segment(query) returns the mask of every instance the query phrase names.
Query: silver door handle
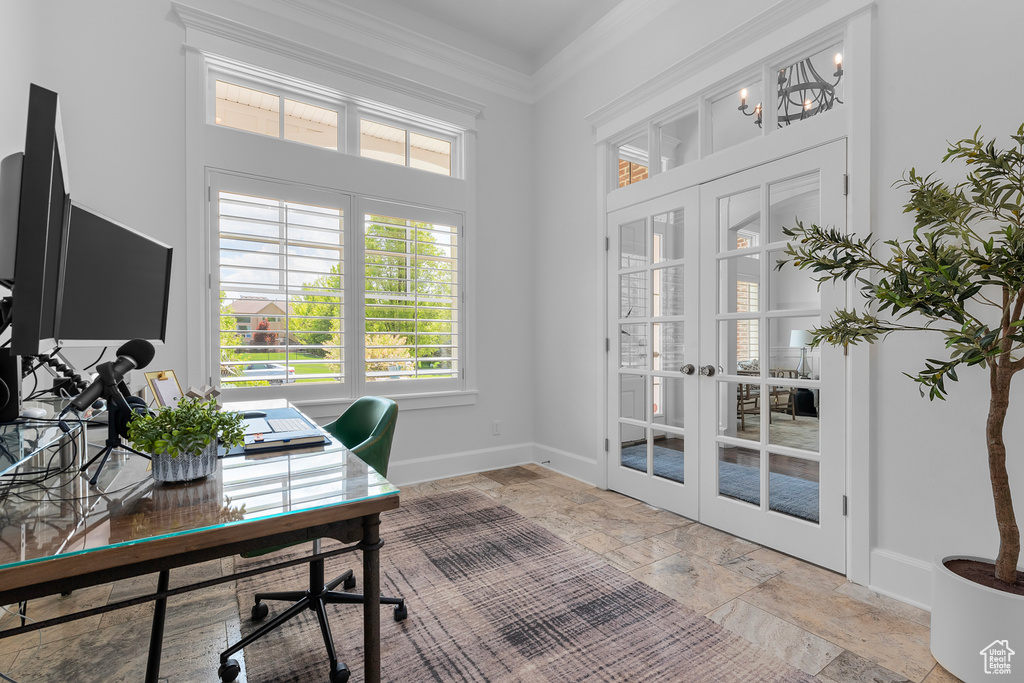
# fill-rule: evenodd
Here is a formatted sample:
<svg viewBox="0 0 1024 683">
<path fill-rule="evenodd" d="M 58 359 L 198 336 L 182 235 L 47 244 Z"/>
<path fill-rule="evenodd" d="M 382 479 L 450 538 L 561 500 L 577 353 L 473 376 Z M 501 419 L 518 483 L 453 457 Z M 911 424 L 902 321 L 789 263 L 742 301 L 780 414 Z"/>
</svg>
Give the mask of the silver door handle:
<svg viewBox="0 0 1024 683">
<path fill-rule="evenodd" d="M 710 365 L 705 365 L 700 368 L 700 375 L 708 377 L 714 376 L 716 371 L 714 366 Z"/>
<path fill-rule="evenodd" d="M 681 366 L 679 371 L 685 375 L 693 375 L 695 372 L 695 366 L 692 364 L 686 364 Z"/>
</svg>

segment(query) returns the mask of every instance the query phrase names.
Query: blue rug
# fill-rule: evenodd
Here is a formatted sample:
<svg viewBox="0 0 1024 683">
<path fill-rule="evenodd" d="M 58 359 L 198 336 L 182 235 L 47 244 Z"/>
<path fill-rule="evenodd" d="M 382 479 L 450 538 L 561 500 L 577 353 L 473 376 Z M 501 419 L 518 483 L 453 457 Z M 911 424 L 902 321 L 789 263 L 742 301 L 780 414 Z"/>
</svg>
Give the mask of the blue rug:
<svg viewBox="0 0 1024 683">
<path fill-rule="evenodd" d="M 817 523 L 819 519 L 819 483 L 779 473 L 769 473 L 770 509 L 779 512 Z M 719 494 L 755 504 L 760 505 L 760 486 L 758 469 L 727 462 L 719 462 Z M 684 453 L 656 445 L 654 449 L 654 475 L 684 483 Z M 622 449 L 621 465 L 639 471 L 646 472 L 646 444 L 638 444 Z"/>
</svg>

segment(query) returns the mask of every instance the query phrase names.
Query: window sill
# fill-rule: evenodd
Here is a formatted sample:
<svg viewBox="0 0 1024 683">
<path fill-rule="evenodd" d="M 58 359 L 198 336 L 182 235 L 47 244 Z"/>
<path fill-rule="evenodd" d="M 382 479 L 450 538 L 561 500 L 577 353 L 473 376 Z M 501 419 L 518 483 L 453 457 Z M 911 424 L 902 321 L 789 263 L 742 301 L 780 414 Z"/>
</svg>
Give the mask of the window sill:
<svg viewBox="0 0 1024 683">
<path fill-rule="evenodd" d="M 473 405 L 477 403 L 478 391 L 473 390 L 453 391 L 422 393 L 398 394 L 381 394 L 397 402 L 400 411 L 451 407 L 458 406 Z M 323 398 L 321 399 L 291 399 L 292 404 L 299 408 L 308 415 L 316 419 L 336 417 L 356 399 L 350 398 Z"/>
</svg>

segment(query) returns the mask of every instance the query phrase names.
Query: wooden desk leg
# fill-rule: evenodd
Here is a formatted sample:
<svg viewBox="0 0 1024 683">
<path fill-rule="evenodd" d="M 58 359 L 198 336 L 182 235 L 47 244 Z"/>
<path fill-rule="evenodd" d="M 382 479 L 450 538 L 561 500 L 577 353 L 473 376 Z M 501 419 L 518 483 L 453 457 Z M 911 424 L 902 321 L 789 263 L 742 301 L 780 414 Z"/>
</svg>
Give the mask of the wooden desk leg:
<svg viewBox="0 0 1024 683">
<path fill-rule="evenodd" d="M 380 518 L 378 513 L 363 517 L 363 542 L 365 547 L 363 551 L 364 633 L 365 679 L 366 683 L 379 683 L 381 679 L 380 646 L 380 591 L 379 542 L 379 530 Z"/>
<path fill-rule="evenodd" d="M 158 683 L 166 609 L 166 598 L 162 597 L 155 600 L 155 605 L 145 683 Z M 169 586 L 169 570 L 164 570 L 159 573 L 157 592 L 161 593 L 167 591 Z"/>
</svg>

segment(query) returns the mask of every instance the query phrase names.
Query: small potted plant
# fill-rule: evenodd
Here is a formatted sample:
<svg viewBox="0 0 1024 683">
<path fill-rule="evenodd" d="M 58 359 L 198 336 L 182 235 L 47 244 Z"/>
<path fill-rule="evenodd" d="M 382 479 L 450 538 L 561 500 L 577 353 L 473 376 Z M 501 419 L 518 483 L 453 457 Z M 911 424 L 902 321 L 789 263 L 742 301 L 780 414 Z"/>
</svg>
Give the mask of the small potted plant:
<svg viewBox="0 0 1024 683">
<path fill-rule="evenodd" d="M 241 445 L 244 439 L 242 418 L 238 413 L 221 411 L 215 401 L 183 396 L 174 408 L 166 407 L 148 415 L 136 415 L 128 425 L 129 440 L 136 449 L 152 454 L 152 476 L 156 482 L 182 482 L 200 479 L 214 472 L 216 468 L 218 439 L 229 447 Z"/>
</svg>

